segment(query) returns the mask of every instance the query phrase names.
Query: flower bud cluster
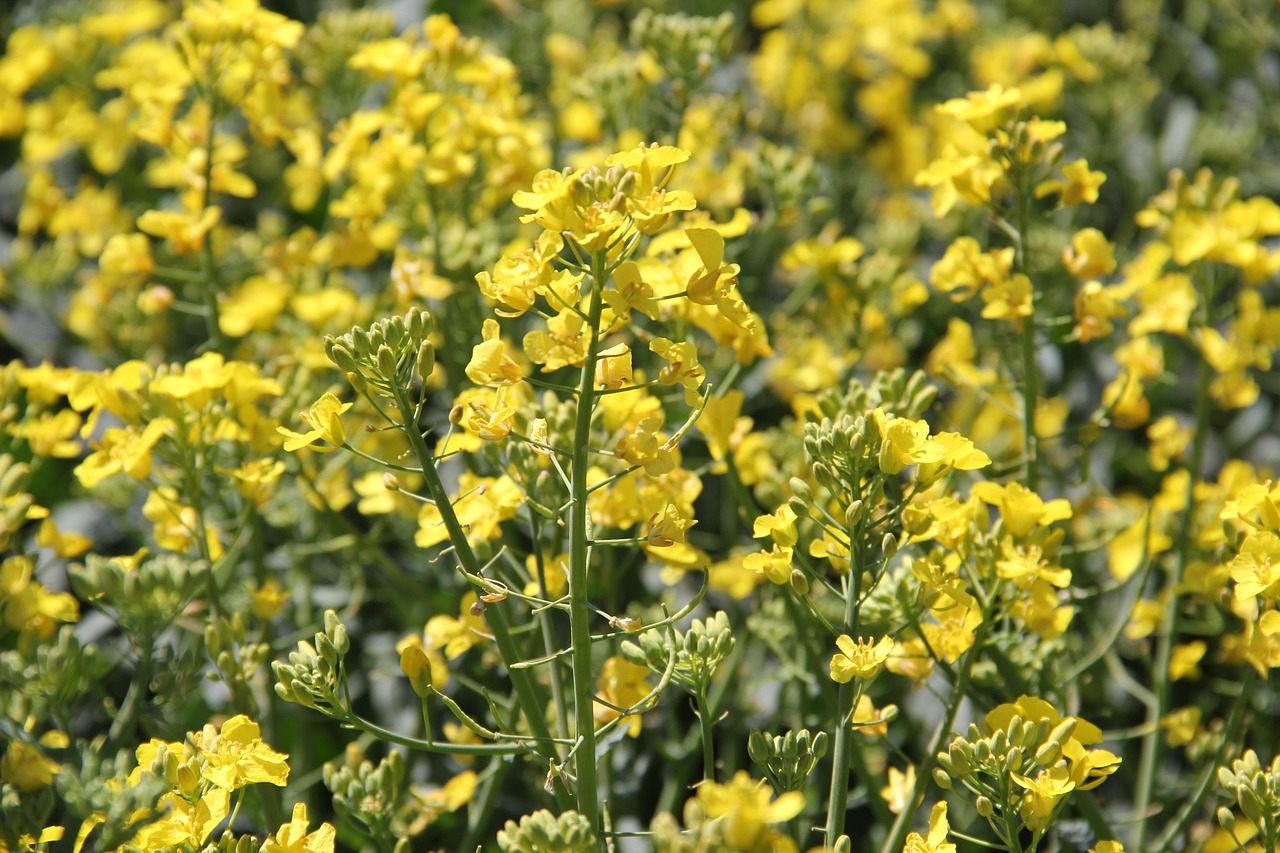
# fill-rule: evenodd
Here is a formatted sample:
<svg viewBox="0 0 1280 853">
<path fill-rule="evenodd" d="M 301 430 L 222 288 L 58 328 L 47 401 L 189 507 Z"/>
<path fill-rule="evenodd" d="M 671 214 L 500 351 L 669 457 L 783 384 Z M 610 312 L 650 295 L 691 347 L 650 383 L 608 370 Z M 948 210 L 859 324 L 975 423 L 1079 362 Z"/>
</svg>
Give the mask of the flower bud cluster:
<svg viewBox="0 0 1280 853">
<path fill-rule="evenodd" d="M 713 18 L 695 16 L 682 13 L 659 14 L 646 7 L 638 13 L 631 25 L 631 41 L 658 59 L 666 73 L 675 80 L 687 85 L 697 82 L 726 60 L 732 47 L 734 16 L 727 11 Z"/>
<path fill-rule="evenodd" d="M 946 751 L 938 754 L 933 780 L 944 790 L 952 790 L 958 782 L 972 794 L 974 807 L 1002 837 L 1011 817 L 1035 832 L 1049 824 L 1071 791 L 1091 787 L 1102 780 L 1092 778 L 1090 756 L 1073 736 L 1080 722 L 1076 717 L 1067 717 L 1055 723 L 1046 718 L 1032 720 L 1015 713 L 1002 728 L 983 734 L 990 726 L 971 725 L 967 737 L 957 735 Z"/>
<path fill-rule="evenodd" d="M 806 729 L 787 731 L 785 735 L 771 736 L 754 728 L 749 735 L 748 752 L 753 762 L 764 771 L 777 791 L 781 793 L 788 791 L 802 791 L 810 775 L 817 764 L 825 755 L 828 748 L 826 732 L 820 731 L 813 735 Z"/>
<path fill-rule="evenodd" d="M 695 619 L 687 633 L 672 629 L 673 640 L 665 642 L 657 630 L 639 634 L 639 644 L 628 641 L 622 643 L 621 653 L 631 663 L 646 666 L 658 673 L 665 672 L 673 654 L 675 659 L 671 677 L 673 682 L 695 695 L 704 693 L 719 667 L 732 651 L 734 643 L 727 615 L 723 612 L 716 612 L 704 621 Z"/>
<path fill-rule="evenodd" d="M 404 801 L 406 766 L 401 752 L 391 751 L 376 765 L 364 758 L 357 745 L 351 744 L 343 760 L 326 763 L 323 768 L 323 782 L 333 796 L 333 801 L 338 814 L 353 819 L 373 832 L 390 825 Z"/>
<path fill-rule="evenodd" d="M 234 691 L 248 689 L 270 656 L 270 644 L 260 642 L 246 642 L 246 627 L 243 614 L 237 611 L 230 618 L 222 617 L 210 622 L 205 629 L 206 652 L 214 659 L 218 678 Z"/>
<path fill-rule="evenodd" d="M 432 315 L 415 307 L 402 316 L 393 316 L 376 321 L 368 329 L 358 326 L 340 336 L 327 336 L 324 341 L 326 355 L 346 376 L 356 390 L 362 392 L 371 386 L 391 396 L 399 389 L 409 388 L 419 380 L 425 381 L 434 370 L 436 354 L 434 344 L 429 338 L 434 326 Z"/>
<path fill-rule="evenodd" d="M 1233 761 L 1230 769 L 1221 766 L 1218 771 L 1219 785 L 1232 795 L 1244 816 L 1258 826 L 1263 838 L 1275 838 L 1280 835 L 1280 755 L 1276 756 L 1265 768 L 1253 750 L 1247 750 L 1242 757 Z M 1220 811 L 1219 820 L 1225 827 L 1226 823 Z M 1229 820 L 1233 822 L 1235 818 L 1226 810 Z"/>
<path fill-rule="evenodd" d="M 509 820 L 497 836 L 498 848 L 505 853 L 539 853 L 553 850 L 562 853 L 593 853 L 598 849 L 595 835 L 587 818 L 575 811 L 566 811 L 557 816 L 544 809 L 522 817 L 519 824 Z"/>
<path fill-rule="evenodd" d="M 35 504 L 34 496 L 24 491 L 29 477 L 29 465 L 15 461 L 11 454 L 0 454 L 0 551 L 7 551 L 11 545 L 12 534 L 22 527 L 29 518 L 28 512 Z"/>
<path fill-rule="evenodd" d="M 290 653 L 288 664 L 276 660 L 272 666 L 277 681 L 275 688 L 277 695 L 285 701 L 324 711 L 342 712 L 342 684 L 345 678 L 343 659 L 350 646 L 350 639 L 346 628 L 333 610 L 327 610 L 324 617 L 325 629 L 315 635 L 314 642 L 300 641 L 296 650 Z"/>
<path fill-rule="evenodd" d="M 72 565 L 67 572 L 78 594 L 102 610 L 112 612 L 120 626 L 138 642 L 148 642 L 172 623 L 184 610 L 204 584 L 209 568 L 205 563 L 188 559 L 176 553 L 164 553 L 135 565 L 129 560 L 88 555 L 85 563 Z"/>
</svg>

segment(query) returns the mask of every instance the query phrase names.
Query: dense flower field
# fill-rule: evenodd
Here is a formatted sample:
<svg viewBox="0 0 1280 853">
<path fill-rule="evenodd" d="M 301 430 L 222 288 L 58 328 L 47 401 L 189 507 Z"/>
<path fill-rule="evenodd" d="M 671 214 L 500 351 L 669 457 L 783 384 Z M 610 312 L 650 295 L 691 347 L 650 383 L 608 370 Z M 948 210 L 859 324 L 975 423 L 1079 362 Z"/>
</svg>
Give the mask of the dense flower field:
<svg viewBox="0 0 1280 853">
<path fill-rule="evenodd" d="M 1006 0 L 468 1 L 449 10 L 258 0 L 27 0 L 0 14 L 0 657 L 0 851 L 743 851 L 869 853 L 1259 853 L 1280 850 L 1280 698 L 1268 673 L 1280 665 L 1280 376 L 1272 366 L 1280 341 L 1280 17 L 1272 0 Z"/>
</svg>

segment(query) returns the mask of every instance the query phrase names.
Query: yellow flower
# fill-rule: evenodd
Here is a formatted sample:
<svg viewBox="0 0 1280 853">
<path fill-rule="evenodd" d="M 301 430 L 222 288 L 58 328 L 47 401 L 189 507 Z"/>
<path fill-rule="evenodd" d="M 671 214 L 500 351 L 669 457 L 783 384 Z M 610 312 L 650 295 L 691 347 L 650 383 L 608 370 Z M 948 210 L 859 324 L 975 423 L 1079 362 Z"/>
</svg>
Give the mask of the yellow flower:
<svg viewBox="0 0 1280 853">
<path fill-rule="evenodd" d="M 1280 535 L 1267 530 L 1249 534 L 1241 546 L 1237 556 L 1230 562 L 1231 576 L 1235 583 L 1234 595 L 1238 602 L 1260 596 L 1270 600 L 1280 600 Z"/>
<path fill-rule="evenodd" d="M 623 342 L 599 352 L 595 370 L 595 382 L 600 388 L 614 390 L 633 384 L 632 354 L 630 348 Z"/>
<path fill-rule="evenodd" d="M 649 529 L 646 535 L 647 544 L 653 547 L 666 547 L 685 542 L 686 530 L 698 522 L 684 518 L 676 504 L 667 504 L 661 511 L 652 515 L 649 520 L 648 525 Z"/>
<path fill-rule="evenodd" d="M 668 363 L 659 370 L 659 381 L 665 385 L 683 384 L 685 391 L 685 397 L 687 405 L 696 406 L 701 402 L 698 391 L 706 376 L 705 368 L 700 364 L 696 347 L 687 341 L 674 342 L 665 338 L 654 338 L 649 344 L 650 350 Z"/>
<path fill-rule="evenodd" d="M 327 822 L 323 823 L 314 832 L 308 833 L 309 824 L 306 803 L 298 803 L 294 806 L 290 822 L 284 824 L 263 844 L 260 853 L 333 853 L 335 848 L 336 832 L 335 828 Z"/>
<path fill-rule="evenodd" d="M 230 791 L 252 784 L 268 782 L 283 787 L 287 782 L 289 773 L 288 756 L 273 749 L 261 739 L 260 726 L 244 715 L 237 715 L 224 722 L 218 733 L 214 734 L 211 727 L 206 727 L 197 741 L 200 752 L 205 760 L 200 775 L 218 787 Z"/>
<path fill-rule="evenodd" d="M 567 308 L 547 321 L 547 331 L 535 330 L 526 334 L 523 340 L 524 351 L 532 362 L 542 365 L 542 373 L 549 373 L 566 366 L 581 366 L 586 356 L 590 340 L 590 333 L 581 314 L 576 311 Z"/>
<path fill-rule="evenodd" d="M 108 428 L 92 453 L 75 468 L 74 474 L 86 488 L 94 488 L 103 480 L 118 473 L 124 473 L 133 478 L 141 480 L 150 474 L 152 461 L 151 450 L 156 444 L 174 425 L 168 418 L 158 418 L 148 423 L 141 433 L 131 429 L 114 427 Z"/>
<path fill-rule="evenodd" d="M 1047 526 L 1053 522 L 1070 518 L 1072 514 L 1070 503 L 1065 499 L 1055 499 L 1046 503 L 1038 495 L 1015 481 L 1003 486 L 990 482 L 983 482 L 974 485 L 972 493 L 986 503 L 997 507 L 1001 513 L 1006 532 L 1015 537 L 1023 537 L 1037 526 Z"/>
<path fill-rule="evenodd" d="M 872 413 L 880 432 L 879 467 L 886 474 L 898 474 L 909 464 L 941 462 L 945 451 L 944 446 L 929 438 L 929 427 L 927 423 L 906 418 L 890 418 L 882 409 L 876 408 Z"/>
<path fill-rule="evenodd" d="M 832 656 L 830 663 L 830 677 L 838 683 L 846 683 L 855 677 L 866 679 L 874 677 L 894 650 L 894 640 L 888 636 L 883 637 L 873 645 L 870 640 L 859 639 L 856 643 L 850 636 L 842 634 L 835 641 L 841 653 Z"/>
<path fill-rule="evenodd" d="M 519 365 L 506 351 L 505 345 L 500 336 L 500 331 L 497 321 L 490 318 L 485 320 L 482 326 L 482 342 L 474 347 L 472 357 L 465 369 L 466 376 L 478 385 L 497 387 L 514 384 L 523 380 L 523 375 Z"/>
<path fill-rule="evenodd" d="M 909 833 L 902 853 L 955 853 L 956 846 L 946 840 L 950 827 L 947 815 L 947 805 L 946 801 L 940 801 L 932 807 L 929 824 L 929 831 L 927 837 L 915 832 Z"/>
<path fill-rule="evenodd" d="M 651 690 L 647 678 L 649 671 L 647 667 L 634 664 L 619 656 L 612 656 L 605 661 L 597 682 L 597 697 L 610 705 L 596 702 L 594 706 L 594 719 L 597 727 L 617 718 L 627 716 L 616 708 L 630 709 L 646 697 Z M 627 727 L 627 734 L 632 737 L 638 736 L 643 725 L 640 716 L 634 715 Z"/>
<path fill-rule="evenodd" d="M 1207 651 L 1207 644 L 1202 641 L 1195 641 L 1188 643 L 1174 645 L 1168 667 L 1168 673 L 1171 681 L 1176 681 L 1181 679 L 1198 677 L 1200 673 L 1199 664 Z"/>
<path fill-rule="evenodd" d="M 1071 779 L 1066 767 L 1058 766 L 1051 769 L 1042 769 L 1034 779 L 1015 773 L 1010 773 L 1013 780 L 1021 787 L 1027 790 L 1020 807 L 1020 814 L 1029 829 L 1038 830 L 1046 828 L 1060 800 L 1075 789 L 1076 785 Z"/>
<path fill-rule="evenodd" d="M 879 791 L 890 812 L 894 814 L 901 814 L 906 807 L 916 781 L 916 774 L 914 766 L 908 765 L 905 773 L 894 766 L 888 769 L 888 784 Z"/>
<path fill-rule="evenodd" d="M 272 578 L 260 586 L 249 586 L 248 590 L 250 597 L 251 610 L 256 617 L 262 620 L 267 621 L 275 617 L 282 609 L 290 597 L 291 593 L 283 588 L 276 579 Z"/>
<path fill-rule="evenodd" d="M 1125 853 L 1123 844 L 1117 841 L 1107 840 L 1098 842 L 1096 848 L 1091 848 L 1087 853 Z"/>
<path fill-rule="evenodd" d="M 72 594 L 60 592 L 52 592 L 33 577 L 33 564 L 28 556 L 12 556 L 0 563 L 0 616 L 8 626 L 23 633 L 45 638 L 52 636 L 58 622 L 75 622 L 79 620 L 78 602 Z"/>
<path fill-rule="evenodd" d="M 202 249 L 208 233 L 220 219 L 221 211 L 218 207 L 205 207 L 199 216 L 185 211 L 165 211 L 151 210 L 144 213 L 137 219 L 137 226 L 141 231 L 169 240 L 175 254 L 188 254 Z"/>
<path fill-rule="evenodd" d="M 352 403 L 342 403 L 332 393 L 325 393 L 307 412 L 301 414 L 302 419 L 312 428 L 308 433 L 300 434 L 283 427 L 277 427 L 277 433 L 285 437 L 283 448 L 291 452 L 306 447 L 311 447 L 320 452 L 333 452 L 346 442 L 346 433 L 340 416 L 352 407 Z M 317 440 L 324 440 L 333 446 L 327 447 L 312 447 Z"/>
<path fill-rule="evenodd" d="M 793 567 L 793 549 L 788 547 L 780 547 L 776 545 L 768 552 L 757 552 L 746 555 L 742 561 L 742 568 L 764 575 L 772 583 L 779 585 L 788 584 Z"/>
<path fill-rule="evenodd" d="M 488 638 L 489 632 L 483 617 L 483 606 L 479 604 L 476 592 L 468 592 L 461 600 L 458 618 L 443 613 L 432 617 L 427 621 L 424 631 L 424 646 L 428 651 L 442 650 L 449 660 L 460 656 L 470 648 Z"/>
<path fill-rule="evenodd" d="M 773 514 L 758 516 L 753 525 L 753 538 L 760 538 L 770 536 L 776 545 L 786 548 L 793 548 L 798 542 L 798 533 L 796 527 L 797 516 L 788 504 L 782 504 Z"/>
<path fill-rule="evenodd" d="M 1099 171 L 1090 171 L 1087 160 L 1083 159 L 1064 164 L 1061 168 L 1062 180 L 1052 179 L 1044 181 L 1035 188 L 1036 197 L 1042 197 L 1059 192 L 1061 204 L 1068 206 L 1075 206 L 1083 203 L 1094 204 L 1098 199 L 1098 189 L 1106 180 L 1105 174 Z"/>
<path fill-rule="evenodd" d="M 963 98 L 952 99 L 934 108 L 940 114 L 949 116 L 964 122 L 980 133 L 984 133 L 994 128 L 1006 119 L 1023 101 L 1022 93 L 1017 87 L 1007 88 L 999 83 L 994 83 L 987 90 L 970 92 Z"/>
<path fill-rule="evenodd" d="M 1063 263 L 1071 274 L 1078 279 L 1087 279 L 1110 274 L 1115 271 L 1114 245 L 1109 242 L 1101 232 L 1093 228 L 1085 228 L 1074 235 L 1070 245 L 1064 248 L 1062 253 Z"/>
<path fill-rule="evenodd" d="M 450 676 L 447 662 L 437 649 L 428 647 L 426 643 L 436 641 L 438 637 L 429 636 L 424 632 L 423 636 L 415 634 L 406 637 L 396 644 L 396 649 L 400 656 L 401 671 L 411 680 L 418 695 L 423 696 L 427 695 L 426 685 L 434 686 L 438 690 L 443 690 L 448 683 Z"/>
<path fill-rule="evenodd" d="M 0 761 L 0 780 L 10 784 L 19 791 L 28 793 L 48 786 L 52 783 L 60 768 L 60 764 L 51 759 L 37 746 L 18 740 L 12 740 Z"/>
<path fill-rule="evenodd" d="M 789 791 L 772 800 L 770 787 L 762 781 L 753 780 L 746 771 L 738 771 L 730 782 L 723 785 L 710 781 L 699 786 L 697 796 L 707 817 L 722 820 L 724 840 L 733 850 L 754 850 L 768 831 L 768 824 L 788 821 L 797 816 L 804 808 L 804 795 L 798 791 Z"/>
</svg>

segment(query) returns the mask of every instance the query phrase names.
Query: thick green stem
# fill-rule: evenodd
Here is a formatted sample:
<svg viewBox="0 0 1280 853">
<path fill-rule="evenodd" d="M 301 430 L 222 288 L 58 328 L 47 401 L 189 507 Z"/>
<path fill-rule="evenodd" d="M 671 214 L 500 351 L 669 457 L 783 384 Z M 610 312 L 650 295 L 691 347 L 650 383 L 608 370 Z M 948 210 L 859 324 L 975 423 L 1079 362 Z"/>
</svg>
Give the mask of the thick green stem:
<svg viewBox="0 0 1280 853">
<path fill-rule="evenodd" d="M 465 532 L 454 511 L 451 499 L 441 480 L 421 430 L 413 420 L 414 407 L 410 404 L 406 391 L 398 386 L 393 388 L 396 406 L 403 420 L 402 425 L 423 471 L 423 478 L 460 563 L 468 574 L 479 575 L 483 567 L 472 550 Z M 511 636 L 507 613 L 502 606 L 486 609 L 486 618 L 500 655 L 507 668 L 520 707 L 537 741 L 537 750 L 549 763 L 556 760 L 557 756 L 545 717 L 543 703 L 530 672 L 510 667 L 522 657 Z M 558 785 L 553 792 L 562 808 L 568 808 L 569 802 Z"/>
<path fill-rule="evenodd" d="M 1038 440 L 1035 430 L 1036 408 L 1039 395 L 1039 375 L 1036 360 L 1036 296 L 1033 284 L 1029 299 L 1029 314 L 1021 320 L 1022 368 L 1023 426 L 1025 465 L 1025 486 L 1034 493 L 1038 486 Z M 1017 236 L 1015 256 L 1018 272 L 1027 276 L 1026 242 L 1030 221 L 1029 209 L 1031 190 L 1024 180 L 1020 182 L 1017 205 Z"/>
<path fill-rule="evenodd" d="M 579 742 L 576 750 L 577 808 L 598 832 L 600 828 L 600 808 L 596 761 L 596 738 L 594 718 L 594 681 L 592 660 L 591 611 L 588 605 L 590 519 L 587 504 L 590 430 L 595 398 L 595 369 L 599 340 L 599 328 L 603 303 L 597 291 L 603 288 L 606 271 L 606 257 L 598 252 L 592 259 L 590 306 L 587 326 L 588 346 L 580 373 L 571 472 L 569 519 L 570 559 L 569 584 L 573 685 L 576 731 Z"/>
<path fill-rule="evenodd" d="M 840 686 L 837 697 L 836 720 L 833 742 L 833 761 L 825 837 L 825 846 L 833 848 L 843 831 L 848 804 L 850 757 L 854 732 L 848 722 L 856 687 L 851 680 Z M 845 594 L 843 628 L 856 642 L 859 625 L 859 604 L 861 596 L 861 562 L 858 558 L 859 547 L 854 537 L 859 535 L 859 531 L 850 531 L 850 541 L 853 552 Z"/>
<path fill-rule="evenodd" d="M 1163 613 L 1152 670 L 1154 701 L 1148 705 L 1145 732 L 1142 739 L 1137 781 L 1135 789 L 1133 819 L 1134 824 L 1133 849 L 1144 850 L 1148 813 L 1153 798 L 1154 782 L 1162 746 L 1162 734 L 1158 724 L 1168 708 L 1170 687 L 1169 666 L 1177 634 L 1177 625 L 1181 599 L 1179 592 L 1186 567 L 1190 560 L 1195 511 L 1194 488 L 1202 472 L 1207 444 L 1209 408 L 1209 386 L 1212 379 L 1212 369 L 1203 357 L 1199 357 L 1196 397 L 1195 430 L 1184 499 L 1185 503 L 1177 540 L 1177 551 L 1172 573 L 1167 582 L 1168 596 Z"/>
<path fill-rule="evenodd" d="M 141 638 L 139 660 L 125 698 L 112 724 L 108 734 L 107 743 L 113 748 L 121 743 L 123 737 L 131 732 L 142 708 L 143 696 L 149 687 L 154 651 L 154 641 L 149 635 Z"/>
<path fill-rule="evenodd" d="M 699 719 L 703 756 L 703 767 L 704 781 L 715 782 L 715 767 L 713 726 L 715 721 L 712 714 L 711 705 L 705 689 L 701 689 L 695 696 L 697 705 L 697 715 Z"/>
<path fill-rule="evenodd" d="M 901 853 L 918 803 L 926 786 L 931 780 L 936 757 L 951 734 L 959 707 L 968 691 L 972 669 L 984 643 L 991 617 L 988 607 L 984 607 L 983 621 L 976 630 L 974 644 L 965 654 L 944 714 L 919 762 L 915 784 L 902 810 L 895 821 L 889 835 L 881 849 L 881 853 Z"/>
</svg>

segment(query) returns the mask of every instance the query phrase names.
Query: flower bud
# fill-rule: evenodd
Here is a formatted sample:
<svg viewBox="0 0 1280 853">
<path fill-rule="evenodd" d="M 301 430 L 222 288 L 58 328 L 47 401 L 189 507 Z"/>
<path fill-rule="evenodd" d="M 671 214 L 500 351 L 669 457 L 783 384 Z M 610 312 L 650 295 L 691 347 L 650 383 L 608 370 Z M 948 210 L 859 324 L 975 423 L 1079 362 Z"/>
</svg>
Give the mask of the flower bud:
<svg viewBox="0 0 1280 853">
<path fill-rule="evenodd" d="M 789 578 L 789 582 L 791 587 L 798 595 L 805 596 L 809 593 L 810 586 L 807 578 L 802 570 L 796 568 L 791 571 Z"/>
<path fill-rule="evenodd" d="M 952 786 L 952 781 L 948 772 L 941 767 L 935 767 L 933 771 L 933 780 L 938 787 L 944 790 L 950 790 Z"/>
<path fill-rule="evenodd" d="M 388 345 L 384 344 L 378 348 L 376 355 L 376 362 L 378 370 L 385 379 L 392 380 L 398 375 L 398 363 L 395 352 Z"/>
<path fill-rule="evenodd" d="M 975 801 L 975 808 L 979 815 L 985 818 L 991 817 L 994 812 L 994 805 L 990 799 L 984 795 L 979 795 Z"/>
<path fill-rule="evenodd" d="M 424 380 L 428 378 L 434 370 L 435 360 L 435 349 L 433 344 L 428 340 L 424 340 L 419 348 L 417 356 L 417 369 L 419 374 Z"/>
</svg>

